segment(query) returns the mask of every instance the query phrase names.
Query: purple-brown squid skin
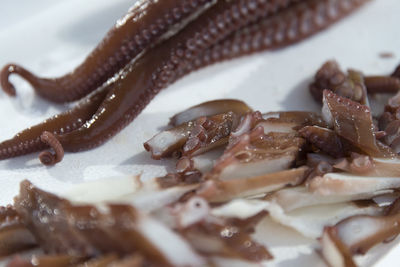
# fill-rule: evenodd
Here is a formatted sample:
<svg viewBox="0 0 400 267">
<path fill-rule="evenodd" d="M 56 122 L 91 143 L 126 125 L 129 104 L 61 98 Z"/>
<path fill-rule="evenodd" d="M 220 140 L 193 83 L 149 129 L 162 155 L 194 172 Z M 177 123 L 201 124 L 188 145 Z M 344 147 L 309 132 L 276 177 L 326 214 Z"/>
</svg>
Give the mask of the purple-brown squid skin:
<svg viewBox="0 0 400 267">
<path fill-rule="evenodd" d="M 370 108 L 357 102 L 351 100 L 340 96 L 327 89 L 323 91 L 323 113 L 333 128 L 336 134 L 367 154 L 376 157 L 395 158 L 396 156 L 394 152 L 387 146 L 376 139 L 375 131 Z"/>
<path fill-rule="evenodd" d="M 274 0 L 270 1 L 260 0 L 229 1 L 219 0 L 216 4 L 207 10 L 200 16 L 190 23 L 180 32 L 161 43 L 150 49 L 122 71 L 119 77 L 109 84 L 110 91 L 104 100 L 98 106 L 97 112 L 79 128 L 68 133 L 57 134 L 57 138 L 66 151 L 77 151 L 89 149 L 98 146 L 116 134 L 136 117 L 159 91 L 181 77 L 183 73 L 188 73 L 187 69 L 201 54 L 241 29 L 245 34 L 246 26 L 273 15 L 273 25 L 280 25 L 292 17 L 287 15 L 280 18 L 280 14 L 295 14 L 300 18 L 304 13 L 297 13 L 300 5 L 304 10 L 316 4 L 316 0 L 308 0 L 297 5 L 298 0 Z M 323 0 L 320 5 L 326 11 L 331 3 L 350 4 L 346 10 L 338 9 L 339 14 L 345 15 L 368 0 Z M 306 33 L 300 32 L 294 40 L 286 38 L 275 44 L 274 48 L 282 47 L 306 37 L 323 28 L 316 27 L 313 31 Z M 16 143 L 4 144 L 5 155 L 2 159 L 18 155 L 12 153 Z M 325 28 L 342 16 L 322 19 Z M 318 22 L 321 18 L 319 13 L 313 9 L 309 14 L 310 18 Z M 255 29 L 251 34 L 258 34 L 269 27 L 250 26 Z M 29 150 L 17 146 L 16 150 L 21 154 L 29 153 L 37 150 Z M 248 53 L 243 51 L 236 55 L 244 55 Z M 260 50 L 272 47 L 261 46 Z M 283 33 L 274 28 L 273 32 Z M 243 35 L 244 41 L 249 35 Z M 27 141 L 21 138 L 20 143 Z"/>
<path fill-rule="evenodd" d="M 161 1 L 151 0 L 139 0 L 125 16 L 119 20 L 106 36 L 84 61 L 84 62 L 71 72 L 58 78 L 40 78 L 24 68 L 18 65 L 12 63 L 4 66 L 0 74 L 0 78 L 1 86 L 6 93 L 12 96 L 16 94 L 14 86 L 10 82 L 8 77 L 12 74 L 17 74 L 28 81 L 39 95 L 48 100 L 60 103 L 74 101 L 80 99 L 96 89 L 109 79 L 141 52 L 150 47 L 162 39 L 162 36 L 173 28 L 173 26 L 206 6 L 206 4 L 213 0 L 165 0 Z"/>
<path fill-rule="evenodd" d="M 308 141 L 313 145 L 325 152 L 329 155 L 338 158 L 343 157 L 345 152 L 343 146 L 342 142 L 340 138 L 334 131 L 329 129 L 316 126 L 307 126 L 299 130 L 299 133 Z"/>
</svg>

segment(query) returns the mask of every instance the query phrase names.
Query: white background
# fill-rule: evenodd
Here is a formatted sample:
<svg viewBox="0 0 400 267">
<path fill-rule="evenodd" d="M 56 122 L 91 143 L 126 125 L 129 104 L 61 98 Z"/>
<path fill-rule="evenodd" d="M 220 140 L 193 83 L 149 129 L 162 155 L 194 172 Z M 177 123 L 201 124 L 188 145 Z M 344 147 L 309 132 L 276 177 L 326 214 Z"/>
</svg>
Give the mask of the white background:
<svg viewBox="0 0 400 267">
<path fill-rule="evenodd" d="M 0 162 L 0 206 L 10 203 L 18 191 L 18 185 L 21 180 L 28 179 L 42 188 L 56 192 L 65 190 L 72 183 L 114 176 L 126 176 L 143 173 L 144 178 L 162 174 L 171 161 L 152 161 L 141 145 L 168 122 L 168 118 L 178 111 L 190 106 L 207 100 L 219 98 L 238 98 L 244 100 L 251 106 L 262 111 L 287 110 L 315 110 L 319 107 L 312 102 L 307 90 L 307 86 L 313 74 L 324 61 L 334 58 L 345 68 L 350 67 L 358 69 L 370 74 L 386 74 L 391 72 L 400 61 L 400 2 L 396 0 L 375 0 L 355 14 L 326 31 L 302 43 L 280 51 L 268 52 L 213 66 L 184 78 L 157 96 L 138 118 L 118 135 L 105 145 L 93 150 L 77 154 L 67 154 L 62 162 L 54 167 L 43 167 L 35 154 Z M 101 39 L 112 25 L 132 4 L 132 0 L 65 0 L 61 1 L 41 0 L 1 0 L 0 5 L 0 66 L 10 62 L 16 62 L 41 75 L 50 77 L 67 72 L 77 65 Z M 15 133 L 48 117 L 67 109 L 69 105 L 55 105 L 37 98 L 26 83 L 14 76 L 11 81 L 16 85 L 18 97 L 13 100 L 0 91 L 0 140 L 11 138 Z M 383 52 L 390 52 L 394 54 L 393 58 L 383 59 L 378 55 Z M 396 261 L 390 260 L 391 264 L 385 263 L 379 266 L 396 266 Z"/>
</svg>

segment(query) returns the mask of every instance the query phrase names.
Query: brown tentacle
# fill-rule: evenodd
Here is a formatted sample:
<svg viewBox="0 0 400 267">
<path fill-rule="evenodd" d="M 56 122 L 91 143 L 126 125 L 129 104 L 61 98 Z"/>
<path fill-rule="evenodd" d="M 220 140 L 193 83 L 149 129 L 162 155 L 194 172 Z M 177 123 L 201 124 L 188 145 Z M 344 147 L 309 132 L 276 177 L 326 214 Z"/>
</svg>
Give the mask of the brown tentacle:
<svg viewBox="0 0 400 267">
<path fill-rule="evenodd" d="M 400 78 L 400 65 L 398 65 L 394 72 L 393 72 L 391 76 L 394 77 Z"/>
<path fill-rule="evenodd" d="M 41 141 L 49 146 L 53 149 L 55 153 L 54 154 L 49 151 L 45 151 L 40 153 L 39 158 L 42 163 L 42 164 L 50 166 L 50 165 L 54 165 L 62 160 L 64 156 L 64 150 L 61 144 L 57 139 L 55 135 L 49 132 L 45 131 L 40 137 Z"/>
<path fill-rule="evenodd" d="M 204 7 L 204 6 L 212 0 L 182 0 L 178 1 L 166 0 L 162 1 L 151 0 L 147 1 L 137 1 L 135 5 L 124 17 L 120 19 L 107 35 L 85 60 L 84 62 L 73 71 L 61 77 L 52 79 L 40 78 L 36 76 L 22 67 L 14 64 L 10 64 L 4 67 L 0 75 L 1 85 L 4 91 L 8 94 L 12 96 L 16 95 L 14 86 L 10 82 L 8 77 L 12 74 L 17 74 L 28 81 L 39 95 L 46 99 L 56 102 L 68 102 L 77 100 L 85 96 L 96 89 L 145 49 L 158 42 L 163 35 L 174 28 L 174 26 Z"/>
<path fill-rule="evenodd" d="M 19 156 L 46 149 L 47 145 L 41 141 L 40 137 L 45 130 L 56 134 L 64 134 L 80 128 L 96 111 L 104 99 L 110 88 L 105 87 L 87 99 L 80 103 L 73 109 L 53 117 L 35 126 L 33 126 L 19 133 L 12 138 L 1 143 L 0 144 L 0 160 Z"/>
<path fill-rule="evenodd" d="M 400 79 L 395 77 L 385 76 L 367 76 L 365 77 L 364 78 L 365 84 L 369 93 L 397 93 L 400 89 Z"/>
<path fill-rule="evenodd" d="M 33 75 L 28 71 L 22 67 L 19 66 L 15 64 L 8 64 L 3 67 L 3 68 L 0 73 L 0 84 L 4 92 L 11 96 L 15 96 L 16 94 L 15 88 L 11 82 L 9 80 L 9 76 L 12 74 L 17 74 L 19 75 L 28 81 L 32 84 L 34 84 L 34 83 L 37 78 L 37 77 Z"/>
<path fill-rule="evenodd" d="M 368 0 L 314 0 L 312 1 L 302 1 L 279 13 L 272 17 L 268 17 L 255 23 L 251 24 L 236 32 L 204 52 L 189 65 L 183 74 L 215 63 L 251 54 L 262 51 L 282 48 L 300 41 L 317 33 L 343 18 L 353 12 Z"/>
</svg>

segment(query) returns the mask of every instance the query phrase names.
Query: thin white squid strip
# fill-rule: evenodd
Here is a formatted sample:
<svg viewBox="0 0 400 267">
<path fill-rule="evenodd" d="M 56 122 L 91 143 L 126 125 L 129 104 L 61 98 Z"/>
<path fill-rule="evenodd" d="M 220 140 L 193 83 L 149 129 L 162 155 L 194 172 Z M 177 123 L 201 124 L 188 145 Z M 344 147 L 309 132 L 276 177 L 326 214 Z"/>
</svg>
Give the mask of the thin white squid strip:
<svg viewBox="0 0 400 267">
<path fill-rule="evenodd" d="M 377 191 L 381 190 L 399 188 L 400 186 L 400 177 L 368 177 L 360 176 L 344 173 L 329 173 L 321 177 L 316 177 L 309 181 L 308 186 L 310 192 L 324 196 L 341 195 L 363 194 L 364 193 Z"/>
<path fill-rule="evenodd" d="M 298 124 L 294 123 L 286 122 L 274 121 L 270 121 L 266 120 L 268 121 L 263 121 L 257 124 L 256 127 L 261 126 L 262 126 L 264 130 L 264 134 L 273 133 L 273 132 L 284 133 L 295 133 L 297 132 L 293 129 L 297 126 L 299 126 Z"/>
<path fill-rule="evenodd" d="M 233 218 L 246 219 L 257 214 L 262 211 L 268 211 L 273 220 L 281 224 L 289 227 L 297 231 L 305 237 L 316 239 L 322 235 L 324 227 L 329 225 L 333 225 L 345 218 L 354 215 L 361 214 L 374 215 L 381 214 L 382 209 L 376 206 L 359 207 L 350 202 L 326 205 L 322 205 L 304 208 L 289 212 L 285 212 L 280 206 L 275 203 L 263 200 L 251 200 L 239 199 L 241 200 L 236 200 L 222 206 L 213 209 L 211 213 L 216 216 L 228 218 Z"/>
<path fill-rule="evenodd" d="M 357 200 L 370 199 L 374 197 L 388 193 L 392 193 L 394 191 L 390 189 L 384 189 L 375 191 L 371 191 L 356 193 L 349 192 L 346 194 L 340 194 L 324 195 L 309 191 L 306 187 L 297 187 L 293 188 L 283 189 L 279 191 L 274 193 L 267 198 L 271 201 L 276 203 L 283 208 L 286 212 L 305 207 L 324 204 L 342 203 Z"/>
<path fill-rule="evenodd" d="M 191 158 L 193 165 L 193 167 L 203 173 L 205 173 L 211 171 L 214 166 L 216 160 L 223 154 L 224 148 L 225 147 L 221 147 L 206 152 L 203 154 L 198 155 L 194 156 Z"/>
<path fill-rule="evenodd" d="M 167 259 L 171 262 L 173 266 L 203 266 L 206 264 L 203 258 L 196 253 L 185 239 L 160 222 L 148 216 L 141 216 L 138 220 L 137 225 L 139 232 L 145 236 L 150 242 L 160 250 Z"/>
<path fill-rule="evenodd" d="M 379 177 L 400 177 L 400 159 L 385 159 L 375 158 L 374 157 L 373 162 L 375 166 L 375 167 L 371 170 L 372 171 L 362 175 L 374 176 Z"/>
<path fill-rule="evenodd" d="M 308 169 L 307 167 L 300 167 L 300 168 L 271 173 L 253 177 L 230 180 L 212 180 L 208 181 L 201 186 L 197 192 L 198 195 L 203 197 L 211 202 L 223 202 L 242 197 L 250 197 L 275 191 L 287 186 L 296 186 L 302 182 Z"/>
<path fill-rule="evenodd" d="M 184 194 L 198 187 L 198 184 L 171 187 L 164 189 L 160 187 L 154 179 L 143 182 L 141 182 L 139 176 L 136 177 L 131 177 L 107 179 L 91 182 L 83 183 L 75 186 L 62 196 L 66 198 L 74 204 L 91 204 L 100 208 L 100 209 L 105 207 L 107 202 L 108 203 L 130 204 L 143 211 L 150 212 L 170 204 L 178 200 Z"/>
<path fill-rule="evenodd" d="M 268 158 L 254 162 L 244 163 L 239 163 L 231 164 L 224 168 L 220 174 L 218 179 L 222 180 L 239 179 L 247 177 L 251 177 L 271 173 L 281 171 L 289 168 L 292 164 L 295 159 L 295 154 L 289 154 L 287 155 L 280 155 L 275 158 Z"/>
</svg>

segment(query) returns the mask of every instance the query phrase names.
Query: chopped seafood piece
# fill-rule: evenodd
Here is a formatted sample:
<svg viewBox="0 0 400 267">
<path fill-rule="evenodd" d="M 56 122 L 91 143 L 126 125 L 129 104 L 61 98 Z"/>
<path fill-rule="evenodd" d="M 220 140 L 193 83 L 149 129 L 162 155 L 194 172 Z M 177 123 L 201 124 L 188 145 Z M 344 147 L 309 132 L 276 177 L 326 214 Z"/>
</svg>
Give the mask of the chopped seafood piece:
<svg viewBox="0 0 400 267">
<path fill-rule="evenodd" d="M 322 250 L 322 254 L 326 261 L 330 263 L 333 267 L 340 266 L 355 266 L 351 256 L 358 254 L 364 254 L 371 248 L 376 245 L 389 239 L 393 239 L 393 236 L 397 236 L 400 232 L 400 213 L 396 213 L 394 214 L 382 215 L 378 216 L 366 215 L 355 215 L 342 220 L 333 226 L 325 227 L 321 240 Z"/>
<path fill-rule="evenodd" d="M 74 186 L 68 191 L 60 195 L 75 205 L 94 205 L 99 208 L 103 208 L 109 204 L 114 203 L 132 205 L 144 212 L 152 212 L 152 211 L 170 204 L 176 201 L 182 196 L 198 187 L 196 184 L 181 184 L 167 188 L 163 187 L 158 180 L 164 178 L 152 179 L 142 182 L 139 176 L 133 177 L 106 179 L 98 181 L 82 183 Z M 109 190 L 111 186 L 114 190 Z M 91 189 L 96 188 L 96 190 Z"/>
<path fill-rule="evenodd" d="M 199 266 L 206 262 L 201 258 L 182 237 L 157 220 L 137 210 L 132 205 L 120 204 L 110 204 L 103 210 L 98 209 L 94 206 L 77 206 L 65 199 L 60 198 L 36 188 L 26 180 L 21 185 L 20 195 L 15 200 L 15 207 L 27 227 L 35 236 L 38 242 L 46 251 L 56 253 L 65 253 L 71 256 L 93 256 L 104 253 L 114 252 L 124 255 L 134 252 L 139 252 L 149 257 L 159 264 L 179 266 Z M 178 256 L 176 250 L 181 252 Z"/>
<path fill-rule="evenodd" d="M 294 163 L 302 148 L 305 143 L 304 139 L 291 134 L 281 133 L 272 133 L 265 135 L 262 127 L 258 126 L 249 133 L 245 133 L 241 135 L 234 137 L 225 152 L 216 163 L 213 169 L 207 176 L 213 179 L 228 180 L 257 176 L 289 169 Z"/>
<path fill-rule="evenodd" d="M 328 90 L 324 90 L 323 95 L 323 112 L 324 118 L 329 125 L 333 126 L 335 132 L 340 136 L 369 155 L 376 157 L 395 157 L 395 154 L 387 147 L 377 140 L 374 132 L 375 127 L 372 120 L 370 109 L 366 106 L 335 94 Z"/>
<path fill-rule="evenodd" d="M 170 120 L 170 125 L 177 126 L 190 121 L 197 119 L 197 118 L 207 116 L 207 117 L 219 114 L 225 113 L 232 112 L 240 116 L 253 111 L 245 102 L 239 100 L 233 99 L 218 99 L 220 100 L 215 100 L 202 103 L 189 108 L 173 116 Z"/>
<path fill-rule="evenodd" d="M 228 137 L 232 130 L 236 128 L 239 122 L 238 115 L 232 112 L 229 112 L 208 117 L 200 117 L 195 120 L 187 122 L 168 130 L 162 131 L 146 142 L 144 144 L 145 149 L 151 153 L 153 159 L 159 159 L 170 156 L 175 153 L 186 155 L 186 156 L 200 154 L 225 144 L 228 142 Z"/>
<path fill-rule="evenodd" d="M 350 216 L 359 214 L 368 215 L 382 215 L 384 209 L 372 203 L 370 205 L 360 206 L 352 202 L 339 203 L 335 204 L 313 206 L 299 209 L 290 212 L 286 212 L 276 203 L 264 200 L 254 199 L 237 199 L 215 208 L 211 212 L 213 215 L 224 218 L 235 218 L 246 219 L 260 213 L 262 211 L 268 211 L 269 215 L 274 221 L 291 228 L 297 231 L 306 237 L 315 239 L 321 236 L 325 226 L 334 225 L 338 222 Z"/>
<path fill-rule="evenodd" d="M 286 211 L 290 211 L 305 207 L 313 206 L 317 205 L 326 204 L 341 203 L 356 200 L 370 199 L 376 196 L 382 195 L 387 193 L 391 193 L 394 191 L 391 189 L 376 189 L 371 191 L 357 192 L 350 191 L 346 193 L 338 194 L 320 194 L 316 192 L 310 192 L 307 188 L 303 186 L 298 187 L 282 189 L 266 197 L 267 200 L 277 203 L 280 206 Z"/>
<path fill-rule="evenodd" d="M 223 202 L 238 198 L 246 197 L 268 193 L 289 186 L 295 186 L 303 182 L 305 176 L 308 171 L 307 167 L 304 166 L 299 168 L 272 173 L 258 176 L 240 179 L 222 180 L 210 180 L 205 182 L 197 191 L 197 195 L 205 198 L 210 202 Z"/>
</svg>

